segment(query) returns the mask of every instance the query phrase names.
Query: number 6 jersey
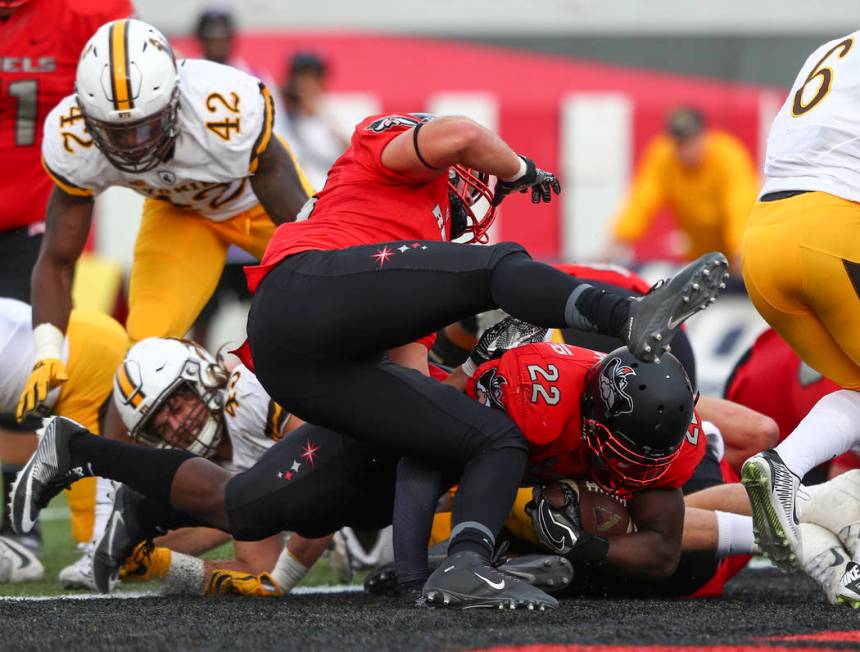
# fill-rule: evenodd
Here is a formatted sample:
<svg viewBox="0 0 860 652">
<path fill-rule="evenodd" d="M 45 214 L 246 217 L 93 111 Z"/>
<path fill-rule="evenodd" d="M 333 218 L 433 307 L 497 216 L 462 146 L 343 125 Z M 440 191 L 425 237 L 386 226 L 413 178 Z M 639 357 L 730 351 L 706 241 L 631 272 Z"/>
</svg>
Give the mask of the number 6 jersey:
<svg viewBox="0 0 860 652">
<path fill-rule="evenodd" d="M 526 481 L 541 482 L 570 477 L 589 478 L 592 465 L 582 434 L 581 398 L 584 390 L 586 372 L 605 355 L 588 349 L 563 344 L 544 342 L 515 348 L 507 351 L 500 358 L 484 363 L 466 385 L 466 393 L 484 405 L 505 411 L 509 418 L 516 423 L 527 439 L 529 450 Z M 683 441 L 681 453 L 672 463 L 667 472 L 648 488 L 679 488 L 688 481 L 706 451 L 706 437 L 701 431 L 696 413 Z M 621 487 L 620 494 L 629 496 L 638 489 Z"/>
<path fill-rule="evenodd" d="M 259 80 L 234 68 L 203 60 L 186 59 L 177 63 L 180 95 L 177 123 L 179 133 L 172 152 L 166 162 L 147 172 L 138 174 L 123 172 L 112 165 L 94 144 L 88 133 L 74 95 L 64 98 L 45 119 L 42 149 L 43 165 L 59 187 L 67 193 L 82 196 L 96 195 L 111 186 L 125 186 L 151 198 L 168 201 L 178 207 L 190 209 L 213 221 L 224 221 L 256 205 L 258 201 L 248 178 L 255 172 L 260 154 L 266 149 L 272 135 L 273 114 L 272 101 L 268 91 Z"/>
<path fill-rule="evenodd" d="M 829 42 L 813 52 L 803 65 L 785 101 L 773 123 L 769 135 L 764 169 L 766 177 L 761 194 L 785 190 L 823 191 L 850 201 L 860 201 L 860 113 L 857 108 L 860 101 L 860 31 Z"/>
</svg>

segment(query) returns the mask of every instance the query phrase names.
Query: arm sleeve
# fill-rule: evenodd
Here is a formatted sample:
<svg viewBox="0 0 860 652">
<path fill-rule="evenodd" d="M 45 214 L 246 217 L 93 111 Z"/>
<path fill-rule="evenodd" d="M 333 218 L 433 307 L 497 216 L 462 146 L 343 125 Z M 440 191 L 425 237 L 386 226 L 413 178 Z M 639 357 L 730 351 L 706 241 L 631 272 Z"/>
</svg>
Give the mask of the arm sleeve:
<svg viewBox="0 0 860 652">
<path fill-rule="evenodd" d="M 614 238 L 624 243 L 632 243 L 644 236 L 656 212 L 664 200 L 660 172 L 667 143 L 659 136 L 647 147 L 640 164 L 624 206 L 615 221 L 613 228 Z"/>
<path fill-rule="evenodd" d="M 749 154 L 742 144 L 733 140 L 725 143 L 723 155 L 724 191 L 722 195 L 726 231 L 725 236 L 729 251 L 725 252 L 731 257 L 739 257 L 741 245 L 749 215 L 759 189 L 759 180 Z"/>
</svg>

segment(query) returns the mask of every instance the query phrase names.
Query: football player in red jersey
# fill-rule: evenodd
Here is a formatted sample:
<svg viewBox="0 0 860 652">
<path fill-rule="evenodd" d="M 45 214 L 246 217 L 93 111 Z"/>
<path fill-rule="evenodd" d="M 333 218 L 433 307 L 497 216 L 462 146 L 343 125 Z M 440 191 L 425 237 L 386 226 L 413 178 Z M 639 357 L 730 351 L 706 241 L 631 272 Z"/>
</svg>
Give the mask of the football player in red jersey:
<svg viewBox="0 0 860 652">
<path fill-rule="evenodd" d="M 40 248 L 48 198 L 54 184 L 42 168 L 41 161 L 42 122 L 53 107 L 72 90 L 79 53 L 92 33 L 103 22 L 128 16 L 133 10 L 131 0 L 0 0 L 0 162 L 0 172 L 4 181 L 0 188 L 0 295 L 30 303 L 30 276 Z M 32 439 L 7 432 L 32 432 L 33 424 L 17 424 L 14 418 L 0 417 L 0 446 L 3 462 L 3 488 L 7 495 L 15 476 L 32 451 Z M 11 534 L 4 504 L 3 535 Z"/>
<path fill-rule="evenodd" d="M 482 410 L 466 397 L 384 359 L 384 352 L 475 313 L 498 307 L 529 322 L 552 327 L 572 326 L 621 336 L 636 355 L 649 359 L 657 358 L 682 321 L 714 298 L 725 275 L 725 258 L 720 254 L 707 255 L 640 301 L 608 294 L 534 260 L 513 242 L 478 248 L 446 241 L 467 233 L 481 242 L 492 217 L 477 217 L 477 200 L 490 195 L 475 176 L 494 175 L 499 179 L 490 203 L 496 207 L 511 191 L 531 192 L 533 202 L 548 201 L 561 189 L 555 177 L 512 151 L 498 136 L 465 118 L 403 114 L 370 117 L 357 126 L 350 147 L 332 167 L 325 187 L 309 205 L 306 220 L 278 228 L 259 267 L 248 269 L 249 286 L 255 292 L 248 324 L 250 350 L 262 385 L 281 403 L 306 420 L 444 467 L 461 469 L 449 561 L 426 581 L 424 593 L 450 596 L 452 604 L 553 604 L 532 592 L 520 593 L 517 584 L 508 585 L 488 564 L 495 536 L 509 511 L 528 454 L 521 434 L 504 415 Z M 354 337 L 341 337 L 346 328 Z"/>
</svg>

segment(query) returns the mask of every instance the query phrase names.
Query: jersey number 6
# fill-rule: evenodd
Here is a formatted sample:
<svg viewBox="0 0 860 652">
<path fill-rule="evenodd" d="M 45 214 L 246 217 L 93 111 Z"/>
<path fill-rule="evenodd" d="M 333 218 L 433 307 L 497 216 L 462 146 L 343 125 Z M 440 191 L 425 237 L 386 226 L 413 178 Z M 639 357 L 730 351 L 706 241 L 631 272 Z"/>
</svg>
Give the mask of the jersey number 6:
<svg viewBox="0 0 860 652">
<path fill-rule="evenodd" d="M 842 50 L 837 54 L 840 59 L 846 56 L 853 46 L 853 39 L 849 38 L 842 41 L 826 52 L 809 74 L 802 86 L 798 89 L 793 98 L 792 115 L 798 117 L 808 112 L 823 100 L 829 92 L 833 78 L 833 72 L 831 68 L 823 66 L 824 62 L 838 50 Z M 818 90 L 808 102 L 804 103 L 803 94 L 809 84 L 817 78 L 819 82 Z"/>
</svg>

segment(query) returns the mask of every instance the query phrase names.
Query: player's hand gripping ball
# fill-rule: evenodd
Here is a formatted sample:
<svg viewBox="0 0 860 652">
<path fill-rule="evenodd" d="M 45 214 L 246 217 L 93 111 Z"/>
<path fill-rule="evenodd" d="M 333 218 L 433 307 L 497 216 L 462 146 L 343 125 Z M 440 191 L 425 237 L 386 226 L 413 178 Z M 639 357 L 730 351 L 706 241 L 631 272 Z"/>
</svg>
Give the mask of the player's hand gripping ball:
<svg viewBox="0 0 860 652">
<path fill-rule="evenodd" d="M 579 497 L 575 490 L 567 484 L 558 483 L 557 494 L 551 502 L 548 497 L 544 486 L 538 485 L 533 488 L 532 499 L 526 506 L 526 511 L 530 516 L 535 534 L 538 539 L 544 546 L 560 555 L 566 555 L 573 550 L 582 534 L 582 530 L 579 509 Z"/>
</svg>

